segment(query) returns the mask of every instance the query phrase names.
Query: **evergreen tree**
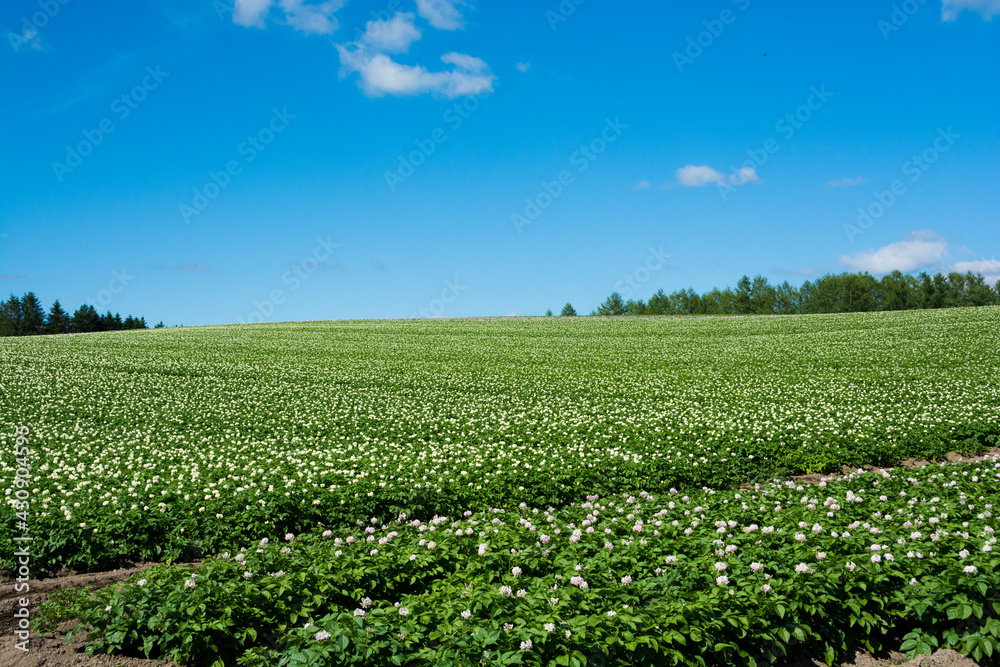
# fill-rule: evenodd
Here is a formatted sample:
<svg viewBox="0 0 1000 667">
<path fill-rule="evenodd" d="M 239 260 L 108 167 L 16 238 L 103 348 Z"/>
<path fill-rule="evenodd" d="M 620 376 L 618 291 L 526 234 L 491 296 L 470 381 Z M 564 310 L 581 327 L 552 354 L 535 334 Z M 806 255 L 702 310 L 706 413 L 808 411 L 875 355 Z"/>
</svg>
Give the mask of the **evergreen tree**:
<svg viewBox="0 0 1000 667">
<path fill-rule="evenodd" d="M 46 320 L 45 332 L 48 334 L 61 334 L 68 333 L 70 329 L 70 320 L 69 316 L 62 308 L 59 300 L 56 300 L 51 307 Z"/>
<path fill-rule="evenodd" d="M 548 318 L 549 317 L 553 316 L 553 313 L 551 309 L 548 309 L 545 314 Z"/>
<path fill-rule="evenodd" d="M 799 312 L 800 304 L 800 295 L 799 291 L 790 285 L 787 280 L 775 289 L 775 312 L 782 314 L 791 314 Z"/>
<path fill-rule="evenodd" d="M 670 300 L 661 287 L 648 301 L 647 306 L 647 310 L 650 314 L 659 315 L 670 314 Z"/>
<path fill-rule="evenodd" d="M 8 300 L 0 304 L 0 336 L 16 336 L 21 334 L 22 323 L 21 306 L 20 300 L 12 293 Z"/>
<path fill-rule="evenodd" d="M 93 306 L 84 303 L 74 314 L 71 319 L 71 331 L 75 333 L 85 333 L 101 331 L 101 317 Z"/>
<path fill-rule="evenodd" d="M 641 300 L 638 301 L 630 299 L 625 303 L 624 310 L 626 315 L 643 315 L 648 314 L 646 304 Z"/>
<path fill-rule="evenodd" d="M 40 335 L 44 332 L 45 320 L 45 314 L 41 302 L 33 292 L 29 292 L 21 297 L 21 315 L 22 321 L 20 335 Z"/>
<path fill-rule="evenodd" d="M 880 282 L 879 310 L 891 311 L 902 310 L 909 308 L 913 297 L 910 292 L 910 285 L 904 274 L 897 269 L 883 277 Z"/>
<path fill-rule="evenodd" d="M 571 304 L 571 303 L 567 302 L 563 307 L 561 311 L 560 316 L 576 316 L 577 312 Z"/>
<path fill-rule="evenodd" d="M 734 301 L 733 306 L 735 310 L 736 314 L 749 314 L 753 312 L 752 307 L 752 286 L 750 278 L 745 274 L 738 282 L 734 295 Z"/>
<path fill-rule="evenodd" d="M 774 314 L 777 302 L 775 289 L 770 285 L 768 279 L 758 273 L 753 280 L 750 289 L 750 299 L 752 312 L 759 314 Z"/>
<path fill-rule="evenodd" d="M 599 307 L 597 311 L 597 315 L 608 316 L 616 316 L 625 314 L 625 304 L 619 292 L 615 291 Z"/>
<path fill-rule="evenodd" d="M 997 304 L 997 296 L 989 285 L 986 284 L 983 276 L 979 274 L 973 274 L 971 271 L 966 274 L 966 287 L 967 291 L 968 305 L 975 306 L 982 306 Z"/>
</svg>

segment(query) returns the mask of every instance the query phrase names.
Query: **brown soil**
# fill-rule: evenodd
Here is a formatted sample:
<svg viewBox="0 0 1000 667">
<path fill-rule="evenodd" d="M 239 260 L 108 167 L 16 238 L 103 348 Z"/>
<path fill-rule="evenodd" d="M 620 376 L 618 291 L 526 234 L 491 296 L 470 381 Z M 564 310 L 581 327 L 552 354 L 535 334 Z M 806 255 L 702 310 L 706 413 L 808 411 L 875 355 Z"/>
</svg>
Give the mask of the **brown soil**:
<svg viewBox="0 0 1000 667">
<path fill-rule="evenodd" d="M 793 476 L 790 478 L 805 484 L 814 484 L 824 481 L 829 481 L 856 473 L 858 469 L 844 466 L 840 473 L 813 473 Z M 946 460 L 950 462 L 974 462 L 1000 456 L 1000 448 L 992 448 L 985 453 L 977 456 L 965 457 L 954 452 L 949 452 L 946 456 Z M 929 465 L 942 463 L 925 460 L 907 459 L 899 463 L 897 467 L 910 468 L 917 468 Z M 877 471 L 886 469 L 873 466 L 863 466 L 861 470 L 872 471 Z M 747 489 L 752 488 L 753 484 L 743 484 L 740 489 Z"/>
<path fill-rule="evenodd" d="M 904 654 L 893 651 L 886 652 L 885 656 L 877 657 L 866 651 L 856 650 L 849 653 L 840 664 L 841 667 L 977 667 L 977 663 L 969 658 L 949 649 L 936 650 L 931 656 L 924 655 L 909 661 Z M 806 658 L 800 658 L 789 663 L 789 667 L 826 667 L 825 663 L 818 660 Z"/>
<path fill-rule="evenodd" d="M 115 656 L 99 656 L 88 659 L 84 653 L 85 642 L 83 635 L 74 636 L 69 644 L 64 634 L 76 624 L 74 620 L 61 625 L 58 632 L 41 635 L 31 632 L 27 653 L 15 647 L 17 622 L 13 615 L 20 597 L 29 597 L 32 626 L 40 621 L 37 615 L 40 606 L 53 590 L 69 587 L 73 588 L 88 587 L 102 588 L 124 580 L 136 572 L 151 566 L 156 563 L 144 563 L 107 572 L 88 573 L 64 572 L 42 580 L 29 580 L 30 590 L 26 593 L 14 591 L 14 582 L 8 575 L 0 578 L 0 667 L 58 667 L 70 665 L 99 665 L 105 667 L 175 667 L 174 662 Z"/>
</svg>

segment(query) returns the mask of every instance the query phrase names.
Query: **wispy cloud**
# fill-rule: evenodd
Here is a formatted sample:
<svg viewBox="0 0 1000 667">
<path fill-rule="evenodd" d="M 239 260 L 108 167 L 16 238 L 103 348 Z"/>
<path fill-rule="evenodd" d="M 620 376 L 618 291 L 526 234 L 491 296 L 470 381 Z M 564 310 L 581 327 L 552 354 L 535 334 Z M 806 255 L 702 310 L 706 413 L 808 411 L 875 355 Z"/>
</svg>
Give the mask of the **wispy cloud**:
<svg viewBox="0 0 1000 667">
<path fill-rule="evenodd" d="M 744 167 L 732 174 L 724 174 L 707 165 L 694 165 L 690 164 L 676 170 L 676 177 L 679 184 L 686 187 L 701 187 L 711 184 L 724 185 L 729 184 L 733 185 L 742 184 L 747 182 L 757 184 L 761 182 L 754 169 L 750 167 Z"/>
<path fill-rule="evenodd" d="M 637 191 L 641 190 L 645 190 L 650 188 L 650 182 L 647 180 L 642 180 L 637 183 L 629 186 L 629 189 Z"/>
<path fill-rule="evenodd" d="M 29 276 L 21 274 L 0 274 L 0 280 L 24 280 L 29 278 Z"/>
<path fill-rule="evenodd" d="M 529 70 L 531 66 L 531 62 L 519 62 L 514 65 L 520 72 L 525 73 Z"/>
<path fill-rule="evenodd" d="M 1000 13 L 1000 0 L 943 0 L 942 9 L 942 21 L 954 21 L 963 10 L 968 10 L 979 13 L 984 19 L 989 20 Z"/>
<path fill-rule="evenodd" d="M 181 271 L 209 271 L 214 270 L 214 267 L 204 263 L 196 263 L 191 262 L 184 264 L 179 264 L 176 266 L 176 270 Z"/>
<path fill-rule="evenodd" d="M 345 0 L 329 0 L 319 3 L 309 4 L 304 0 L 235 0 L 233 12 L 233 22 L 248 27 L 264 28 L 273 8 L 275 16 L 297 30 L 311 34 L 333 34 L 340 25 L 334 14 L 343 6 Z"/>
<path fill-rule="evenodd" d="M 83 78 L 76 81 L 64 100 L 47 109 L 44 113 L 51 114 L 56 114 L 81 104 L 95 97 L 109 92 L 134 59 L 134 53 L 119 52 L 104 62 L 93 71 Z"/>
<path fill-rule="evenodd" d="M 434 27 L 443 30 L 455 30 L 464 27 L 464 20 L 457 7 L 465 4 L 465 0 L 417 0 L 418 13 Z"/>
<path fill-rule="evenodd" d="M 453 52 L 442 55 L 440 60 L 447 65 L 452 65 L 451 69 L 433 72 L 420 65 L 406 65 L 397 62 L 387 55 L 360 42 L 337 46 L 342 67 L 341 77 L 355 72 L 359 74 L 359 85 L 367 96 L 380 97 L 388 94 L 401 96 L 431 93 L 448 98 L 491 92 L 496 77 L 490 73 L 487 65 L 483 60 L 469 55 Z"/>
<path fill-rule="evenodd" d="M 864 183 L 866 178 L 859 176 L 855 178 L 846 177 L 836 180 L 831 180 L 826 183 L 826 188 L 832 188 L 858 186 Z"/>
<path fill-rule="evenodd" d="M 926 229 L 914 232 L 900 240 L 877 249 L 858 253 L 852 256 L 845 255 L 840 258 L 840 263 L 855 271 L 866 271 L 873 274 L 882 274 L 897 270 L 907 272 L 939 264 L 946 258 L 947 241 L 933 230 Z"/>
</svg>

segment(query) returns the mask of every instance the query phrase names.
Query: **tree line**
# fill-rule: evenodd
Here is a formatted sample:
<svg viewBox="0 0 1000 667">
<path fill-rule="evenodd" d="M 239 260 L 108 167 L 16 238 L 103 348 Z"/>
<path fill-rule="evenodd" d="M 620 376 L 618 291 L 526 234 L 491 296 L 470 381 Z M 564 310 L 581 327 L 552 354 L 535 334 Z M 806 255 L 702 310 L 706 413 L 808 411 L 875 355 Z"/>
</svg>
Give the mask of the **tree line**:
<svg viewBox="0 0 1000 667">
<path fill-rule="evenodd" d="M 771 285 L 767 278 L 757 274 L 753 279 L 745 275 L 738 281 L 735 288 L 716 289 L 700 294 L 691 289 L 682 289 L 669 294 L 660 289 L 646 301 L 625 299 L 617 292 L 612 293 L 591 315 L 614 316 L 623 315 L 726 315 L 842 313 L 1000 305 L 1000 280 L 993 286 L 987 284 L 983 275 L 970 272 L 929 275 L 925 271 L 915 276 L 897 270 L 878 279 L 867 273 L 829 274 L 796 287 L 785 281 L 779 285 Z M 577 314 L 568 302 L 561 312 L 563 316 Z"/>
<path fill-rule="evenodd" d="M 58 300 L 54 301 L 47 314 L 41 302 L 33 292 L 28 292 L 19 298 L 11 294 L 9 299 L 0 304 L 0 336 L 18 336 L 128 330 L 149 328 L 144 318 L 127 315 L 123 320 L 118 313 L 100 315 L 93 306 L 86 304 L 82 305 L 71 315 L 65 311 Z M 153 328 L 161 328 L 165 325 L 160 322 Z"/>
</svg>

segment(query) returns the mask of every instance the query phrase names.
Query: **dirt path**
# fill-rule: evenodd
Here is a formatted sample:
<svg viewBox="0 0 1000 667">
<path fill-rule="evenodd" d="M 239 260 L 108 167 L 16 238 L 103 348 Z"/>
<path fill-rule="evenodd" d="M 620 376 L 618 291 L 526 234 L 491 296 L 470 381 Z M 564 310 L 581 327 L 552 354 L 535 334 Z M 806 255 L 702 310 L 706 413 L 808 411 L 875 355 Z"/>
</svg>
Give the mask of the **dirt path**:
<svg viewBox="0 0 1000 667">
<path fill-rule="evenodd" d="M 42 602 L 48 599 L 51 592 L 61 588 L 97 587 L 102 588 L 124 580 L 133 574 L 151 566 L 156 563 L 145 563 L 138 565 L 106 572 L 84 573 L 69 572 L 38 581 L 29 580 L 30 591 L 26 593 L 14 592 L 14 581 L 8 576 L 0 577 L 0 660 L 0 667 L 58 667 L 70 665 L 92 665 L 124 667 L 175 667 L 173 662 L 114 656 L 86 657 L 83 651 L 86 644 L 82 636 L 67 644 L 65 634 L 76 622 L 72 621 L 60 625 L 59 632 L 38 636 L 32 630 L 27 653 L 14 646 L 18 640 L 14 634 L 18 621 L 14 616 L 15 609 L 19 609 L 18 600 L 22 597 L 29 597 L 33 625 L 38 623 L 37 613 Z"/>
</svg>

